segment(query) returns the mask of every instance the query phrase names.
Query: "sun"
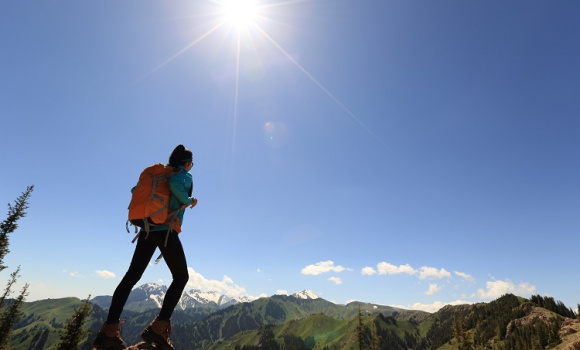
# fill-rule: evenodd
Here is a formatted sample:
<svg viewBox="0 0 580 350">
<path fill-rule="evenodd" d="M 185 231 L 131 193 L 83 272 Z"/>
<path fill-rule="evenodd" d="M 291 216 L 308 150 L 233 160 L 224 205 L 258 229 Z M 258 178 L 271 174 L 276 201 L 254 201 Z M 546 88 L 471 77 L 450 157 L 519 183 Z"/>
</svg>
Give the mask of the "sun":
<svg viewBox="0 0 580 350">
<path fill-rule="evenodd" d="M 233 26 L 239 28 L 247 27 L 255 22 L 258 16 L 258 7 L 254 0 L 225 0 L 220 2 L 221 8 L 225 23 Z"/>
</svg>

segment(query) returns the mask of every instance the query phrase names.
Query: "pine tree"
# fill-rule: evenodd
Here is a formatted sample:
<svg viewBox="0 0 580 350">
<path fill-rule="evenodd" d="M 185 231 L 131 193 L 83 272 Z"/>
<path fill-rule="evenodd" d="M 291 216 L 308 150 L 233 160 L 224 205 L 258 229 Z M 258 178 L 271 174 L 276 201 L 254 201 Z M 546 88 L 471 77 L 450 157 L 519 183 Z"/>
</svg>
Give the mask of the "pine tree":
<svg viewBox="0 0 580 350">
<path fill-rule="evenodd" d="M 359 350 L 363 350 L 364 348 L 364 335 L 365 331 L 364 326 L 362 320 L 362 314 L 361 309 L 359 304 L 358 310 L 357 319 L 358 322 L 355 331 L 356 331 L 358 348 Z"/>
<path fill-rule="evenodd" d="M 19 276 L 20 268 L 20 266 L 18 266 L 17 270 L 12 273 L 11 272 L 10 278 L 4 291 L 4 292 L 0 298 L 0 308 L 2 308 L 6 299 L 12 292 L 12 287 L 16 281 Z"/>
<path fill-rule="evenodd" d="M 457 342 L 458 343 L 459 343 L 461 338 L 462 328 L 460 322 L 458 322 L 457 315 L 454 314 L 453 316 L 452 323 L 453 330 L 453 334 Z"/>
<path fill-rule="evenodd" d="M 355 334 L 357 338 L 357 345 L 359 350 L 367 349 L 369 346 L 369 336 L 373 337 L 369 332 L 368 328 L 364 326 L 363 319 L 363 315 L 359 304 L 357 318 L 357 324 L 355 330 Z M 372 343 L 372 338 L 371 341 Z"/>
<path fill-rule="evenodd" d="M 294 334 L 284 334 L 283 337 L 283 345 L 284 343 L 283 349 L 290 350 L 308 350 L 308 348 L 305 344 L 304 340 L 298 336 Z"/>
<path fill-rule="evenodd" d="M 371 338 L 371 349 L 374 350 L 379 350 L 380 348 L 380 341 L 381 337 L 377 335 L 377 327 L 376 323 L 373 323 L 374 326 L 372 331 Z"/>
<path fill-rule="evenodd" d="M 4 266 L 4 258 L 9 252 L 8 246 L 9 242 L 8 235 L 14 232 L 18 226 L 17 221 L 26 215 L 26 209 L 28 209 L 28 200 L 35 186 L 33 185 L 27 187 L 26 191 L 16 199 L 14 206 L 8 204 L 8 217 L 0 225 L 0 271 L 4 270 L 7 266 Z"/>
<path fill-rule="evenodd" d="M 462 321 L 463 325 L 462 326 L 463 331 L 462 338 L 462 345 L 461 350 L 471 350 L 473 347 L 473 343 L 469 333 L 467 324 L 467 320 L 465 317 Z"/>
<path fill-rule="evenodd" d="M 12 287 L 19 276 L 20 266 L 11 275 L 7 285 L 0 299 L 0 306 L 3 310 L 0 316 L 0 349 L 8 349 L 13 327 L 18 321 L 22 315 L 21 308 L 23 302 L 28 293 L 28 284 L 24 285 L 19 296 L 8 304 L 7 298 L 12 292 Z M 25 216 L 28 208 L 28 200 L 35 186 L 31 185 L 16 200 L 14 206 L 8 203 L 8 216 L 0 225 L 0 272 L 7 268 L 4 264 L 4 258 L 10 252 L 8 248 L 9 244 L 8 235 L 14 232 L 18 226 L 18 220 Z"/>
<path fill-rule="evenodd" d="M 10 348 L 9 344 L 12 331 L 13 327 L 18 321 L 22 315 L 21 308 L 23 302 L 28 293 L 27 291 L 29 286 L 28 284 L 25 284 L 21 291 L 20 295 L 7 306 L 2 313 L 0 317 L 0 349 L 4 350 Z"/>
<path fill-rule="evenodd" d="M 89 302 L 90 295 L 83 304 L 79 308 L 75 308 L 72 316 L 68 321 L 60 335 L 60 340 L 56 350 L 75 350 L 79 349 L 79 344 L 84 337 L 84 335 L 89 332 L 83 327 L 86 320 L 92 312 L 92 308 Z"/>
<path fill-rule="evenodd" d="M 466 321 L 462 316 L 453 315 L 453 325 L 454 335 L 456 339 L 459 350 L 468 350 L 472 349 L 472 345 L 473 345 L 468 332 L 466 328 Z"/>
<path fill-rule="evenodd" d="M 272 329 L 273 325 L 266 325 L 262 327 L 259 340 L 259 349 L 262 350 L 279 350 L 280 348 L 277 342 L 276 342 L 274 333 Z"/>
</svg>

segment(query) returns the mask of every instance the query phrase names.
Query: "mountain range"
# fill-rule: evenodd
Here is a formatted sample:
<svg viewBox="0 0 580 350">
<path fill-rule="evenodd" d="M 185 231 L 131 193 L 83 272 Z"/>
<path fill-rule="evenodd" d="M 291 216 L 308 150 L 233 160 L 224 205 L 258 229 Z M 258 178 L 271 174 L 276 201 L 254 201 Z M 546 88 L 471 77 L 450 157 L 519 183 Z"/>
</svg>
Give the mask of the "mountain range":
<svg viewBox="0 0 580 350">
<path fill-rule="evenodd" d="M 203 308 L 217 310 L 223 309 L 236 304 L 254 301 L 246 296 L 239 297 L 231 296 L 212 291 L 203 291 L 196 289 L 192 289 L 184 291 L 176 309 L 184 311 L 193 308 Z M 159 285 L 154 283 L 148 283 L 135 288 L 130 294 L 125 306 L 125 310 L 135 312 L 144 312 L 148 310 L 161 308 L 162 302 L 167 291 L 168 287 L 163 285 Z M 91 303 L 100 307 L 107 311 L 111 302 L 112 296 L 98 296 L 91 299 Z M 318 295 L 308 289 L 292 294 L 293 297 L 301 299 L 318 299 Z"/>
<path fill-rule="evenodd" d="M 249 301 L 196 290 L 186 291 L 172 318 L 172 340 L 176 349 L 236 350 L 314 350 L 344 350 L 349 349 L 432 350 L 472 349 L 517 350 L 537 349 L 580 350 L 580 322 L 576 312 L 550 297 L 533 296 L 527 299 L 508 294 L 491 302 L 468 305 L 446 306 L 434 313 L 398 309 L 392 307 L 354 301 L 346 305 L 335 304 L 319 297 L 307 290 L 290 295 L 276 295 Z M 10 346 L 13 350 L 55 350 L 60 331 L 83 301 L 75 298 L 42 300 L 23 304 L 23 316 L 14 328 Z M 138 342 L 140 333 L 157 314 L 160 302 L 167 291 L 166 287 L 154 284 L 147 284 L 136 288 L 132 293 L 122 316 L 125 320 L 122 335 L 129 345 Z M 111 296 L 98 296 L 91 300 L 93 311 L 85 324 L 88 334 L 79 349 L 90 350 L 92 341 L 105 318 Z"/>
<path fill-rule="evenodd" d="M 178 310 L 185 310 L 197 307 L 204 307 L 217 310 L 239 303 L 252 301 L 246 297 L 234 297 L 218 293 L 214 291 L 204 291 L 193 289 L 184 292 L 176 308 Z M 143 312 L 152 309 L 160 308 L 168 287 L 163 285 L 159 285 L 154 283 L 148 283 L 135 288 L 130 294 L 125 306 L 125 310 L 136 312 Z M 97 296 L 90 300 L 92 304 L 97 305 L 106 310 L 110 305 L 112 296 Z"/>
</svg>

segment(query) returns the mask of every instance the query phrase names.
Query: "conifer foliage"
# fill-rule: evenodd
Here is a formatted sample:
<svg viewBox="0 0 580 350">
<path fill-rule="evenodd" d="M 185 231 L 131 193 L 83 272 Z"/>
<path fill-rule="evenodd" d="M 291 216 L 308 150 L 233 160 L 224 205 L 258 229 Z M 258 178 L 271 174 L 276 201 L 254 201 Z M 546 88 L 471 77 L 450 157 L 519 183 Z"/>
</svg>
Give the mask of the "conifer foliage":
<svg viewBox="0 0 580 350">
<path fill-rule="evenodd" d="M 378 350 L 382 348 L 381 346 L 386 346 L 385 341 L 388 341 L 389 335 L 390 335 L 388 331 L 382 336 L 378 334 L 382 330 L 380 330 L 375 319 L 374 323 L 372 317 L 366 326 L 363 321 L 363 315 L 359 304 L 356 323 L 356 326 L 354 332 L 356 336 L 357 349 L 362 350 Z M 392 320 L 396 325 L 396 322 L 393 318 Z M 384 316 L 382 320 L 385 320 Z M 390 317 L 388 321 L 390 323 Z"/>
<path fill-rule="evenodd" d="M 360 306 L 360 304 L 358 308 L 357 319 L 357 324 L 355 330 L 357 341 L 358 348 L 359 350 L 363 350 L 365 347 L 365 339 L 368 333 L 366 328 L 364 324 L 363 323 L 363 318 Z"/>
<path fill-rule="evenodd" d="M 89 303 L 90 295 L 80 307 L 75 309 L 73 314 L 65 326 L 63 331 L 60 336 L 60 341 L 56 349 L 59 350 L 75 350 L 79 349 L 79 345 L 84 338 L 88 331 L 84 329 L 85 322 L 90 315 L 92 310 L 91 304 Z"/>
<path fill-rule="evenodd" d="M 5 289 L 3 294 L 0 298 L 0 309 L 3 307 L 7 297 L 12 293 L 12 287 L 16 281 L 19 276 L 20 269 L 20 265 L 15 272 L 11 273 L 9 281 L 8 281 Z"/>
<path fill-rule="evenodd" d="M 458 350 L 471 350 L 473 345 L 470 336 L 466 327 L 466 322 L 465 318 L 464 318 L 459 315 L 459 317 L 456 313 L 453 317 L 453 330 L 454 334 L 457 344 Z"/>
<path fill-rule="evenodd" d="M 8 203 L 8 217 L 0 225 L 0 271 L 4 270 L 7 266 L 4 266 L 4 258 L 9 252 L 8 246 L 9 242 L 8 235 L 14 232 L 18 226 L 18 220 L 26 216 L 26 209 L 28 209 L 28 200 L 35 186 L 33 185 L 27 187 L 27 190 L 20 195 L 16 200 L 14 206 Z"/>
<path fill-rule="evenodd" d="M 15 272 L 11 274 L 11 278 L 0 301 L 2 304 L 6 303 L 7 305 L 2 309 L 2 313 L 0 315 L 0 349 L 9 349 L 9 343 L 12 332 L 14 326 L 22 316 L 21 307 L 24 300 L 28 293 L 28 284 L 25 284 L 18 297 L 14 300 L 7 302 L 6 297 L 7 295 L 11 294 L 11 288 L 17 279 L 20 268 L 20 266 Z"/>
<path fill-rule="evenodd" d="M 261 327 L 260 331 L 261 331 L 259 342 L 259 349 L 262 350 L 279 350 L 280 348 L 277 342 L 276 342 L 273 330 L 273 326 L 271 325 L 268 325 Z"/>
<path fill-rule="evenodd" d="M 554 312 L 562 316 L 571 318 L 575 318 L 576 316 L 574 312 L 571 308 L 565 306 L 561 301 L 557 301 L 552 297 L 547 296 L 543 297 L 539 295 L 532 295 L 530 301 L 541 307 Z"/>
<path fill-rule="evenodd" d="M 23 286 L 19 295 L 15 300 L 7 300 L 12 293 L 12 288 L 19 276 L 20 265 L 11 275 L 3 294 L 0 298 L 0 349 L 9 349 L 9 343 L 13 328 L 22 315 L 21 308 L 23 302 L 28 294 L 28 283 Z M 9 234 L 13 233 L 18 227 L 18 221 L 26 215 L 26 209 L 28 209 L 28 200 L 35 186 L 31 185 L 15 201 L 14 206 L 8 203 L 8 213 L 7 217 L 0 225 L 0 272 L 7 268 L 4 264 L 4 258 L 9 252 Z"/>
</svg>

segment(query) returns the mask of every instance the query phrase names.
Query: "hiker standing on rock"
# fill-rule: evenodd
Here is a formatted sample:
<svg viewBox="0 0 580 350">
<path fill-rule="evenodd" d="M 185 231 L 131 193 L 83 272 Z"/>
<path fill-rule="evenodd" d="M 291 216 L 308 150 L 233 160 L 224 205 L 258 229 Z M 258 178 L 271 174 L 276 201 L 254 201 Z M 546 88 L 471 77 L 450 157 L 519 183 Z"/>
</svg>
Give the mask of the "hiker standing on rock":
<svg viewBox="0 0 580 350">
<path fill-rule="evenodd" d="M 173 151 L 170 156 L 168 165 L 158 164 L 145 169 L 140 178 L 139 184 L 132 189 L 133 195 L 129 211 L 129 217 L 132 223 L 131 216 L 132 206 L 138 206 L 136 197 L 138 192 L 145 186 L 144 174 L 155 167 L 170 170 L 166 170 L 170 193 L 167 219 L 163 219 L 162 224 L 157 224 L 153 219 L 153 214 L 139 221 L 142 228 L 139 233 L 136 247 L 128 270 L 114 292 L 106 321 L 98 332 L 92 347 L 98 349 L 117 350 L 125 349 L 126 345 L 120 335 L 120 316 L 131 291 L 142 276 L 156 249 L 159 248 L 171 272 L 173 280 L 167 291 L 159 314 L 141 334 L 141 338 L 147 343 L 151 344 L 155 343 L 157 349 L 174 350 L 170 340 L 170 318 L 180 298 L 189 278 L 185 254 L 178 234 L 181 230 L 181 224 L 183 220 L 184 209 L 188 206 L 192 208 L 197 204 L 197 199 L 192 196 L 193 187 L 192 176 L 189 172 L 193 166 L 192 152 L 180 144 Z M 153 192 L 158 185 L 153 185 Z M 147 194 L 147 198 L 154 197 Z"/>
</svg>

